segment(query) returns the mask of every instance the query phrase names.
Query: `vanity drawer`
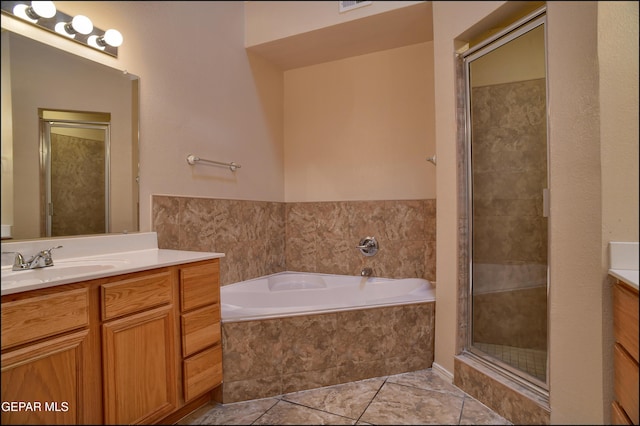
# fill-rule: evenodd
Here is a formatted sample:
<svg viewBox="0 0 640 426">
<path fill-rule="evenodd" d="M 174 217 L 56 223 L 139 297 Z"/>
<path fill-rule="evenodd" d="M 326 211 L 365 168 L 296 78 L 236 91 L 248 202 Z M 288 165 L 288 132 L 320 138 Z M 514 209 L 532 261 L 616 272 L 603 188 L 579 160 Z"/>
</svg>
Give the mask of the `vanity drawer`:
<svg viewBox="0 0 640 426">
<path fill-rule="evenodd" d="M 102 305 L 102 319 L 105 320 L 136 312 L 142 311 L 149 308 L 171 303 L 172 299 L 171 285 L 172 279 L 169 271 L 161 272 L 139 276 L 107 284 L 101 285 Z"/>
<path fill-rule="evenodd" d="M 634 424 L 638 424 L 639 420 L 639 405 L 638 401 L 639 397 L 638 383 L 639 379 L 639 369 L 638 364 L 619 344 L 615 344 L 614 349 L 614 388 L 616 399 Z"/>
<path fill-rule="evenodd" d="M 216 258 L 214 261 L 196 265 L 184 267 L 180 269 L 180 286 L 181 310 L 186 311 L 208 305 L 219 303 L 219 262 Z"/>
<path fill-rule="evenodd" d="M 634 292 L 628 287 L 618 282 L 613 287 L 613 303 L 614 309 L 613 313 L 614 319 L 614 332 L 615 340 L 621 344 L 638 363 L 639 357 L 639 342 L 638 338 L 639 330 L 639 317 L 638 292 Z"/>
<path fill-rule="evenodd" d="M 184 395 L 185 401 L 187 402 L 214 388 L 222 382 L 222 351 L 221 344 L 183 361 L 183 373 Z"/>
<path fill-rule="evenodd" d="M 89 322 L 89 295 L 87 287 L 10 302 L 2 303 L 1 318 L 2 330 L 1 335 L 2 349 L 75 329 L 88 326 Z"/>
<path fill-rule="evenodd" d="M 214 345 L 220 342 L 221 335 L 220 324 L 220 309 L 218 304 L 212 305 L 181 315 L 182 339 L 182 349 L 183 357 L 187 357 L 201 350 Z"/>
</svg>

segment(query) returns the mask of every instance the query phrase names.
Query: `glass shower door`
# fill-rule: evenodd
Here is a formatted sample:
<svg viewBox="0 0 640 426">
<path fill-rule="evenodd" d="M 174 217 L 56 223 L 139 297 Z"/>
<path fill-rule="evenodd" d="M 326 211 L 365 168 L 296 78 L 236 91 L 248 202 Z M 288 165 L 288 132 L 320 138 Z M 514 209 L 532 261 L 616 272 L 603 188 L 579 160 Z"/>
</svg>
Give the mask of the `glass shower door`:
<svg viewBox="0 0 640 426">
<path fill-rule="evenodd" d="M 547 300 L 548 268 L 547 131 L 545 37 L 544 14 L 478 49 L 464 58 L 467 83 L 467 140 L 470 271 L 470 335 L 467 349 L 516 376 L 543 388 L 547 388 Z"/>
<path fill-rule="evenodd" d="M 44 201 L 45 231 L 47 237 L 98 234 L 109 232 L 109 124 L 84 122 L 43 121 L 43 134 L 42 163 L 44 186 Z"/>
</svg>

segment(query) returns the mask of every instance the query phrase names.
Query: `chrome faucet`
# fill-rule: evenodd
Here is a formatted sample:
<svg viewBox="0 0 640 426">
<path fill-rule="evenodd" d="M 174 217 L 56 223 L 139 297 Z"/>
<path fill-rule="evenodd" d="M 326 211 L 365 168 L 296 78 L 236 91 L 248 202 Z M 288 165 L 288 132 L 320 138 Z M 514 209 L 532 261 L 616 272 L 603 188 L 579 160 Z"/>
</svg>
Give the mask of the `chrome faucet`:
<svg viewBox="0 0 640 426">
<path fill-rule="evenodd" d="M 368 267 L 366 267 L 362 269 L 360 275 L 364 277 L 370 277 L 373 275 L 373 271 L 372 268 Z"/>
<path fill-rule="evenodd" d="M 26 261 L 24 260 L 24 256 L 18 252 L 2 252 L 2 254 L 15 254 L 14 262 L 12 268 L 13 271 L 29 270 L 32 269 L 42 268 L 54 265 L 51 253 L 51 251 L 55 249 L 62 248 L 62 246 L 58 246 L 45 250 L 39 252 Z"/>
</svg>

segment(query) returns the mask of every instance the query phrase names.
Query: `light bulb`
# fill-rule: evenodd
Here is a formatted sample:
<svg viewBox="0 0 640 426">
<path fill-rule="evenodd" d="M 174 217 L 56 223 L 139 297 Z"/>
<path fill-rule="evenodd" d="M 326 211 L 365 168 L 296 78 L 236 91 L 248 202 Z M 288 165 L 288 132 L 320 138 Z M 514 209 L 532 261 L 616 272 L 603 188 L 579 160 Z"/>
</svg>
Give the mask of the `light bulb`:
<svg viewBox="0 0 640 426">
<path fill-rule="evenodd" d="M 27 9 L 28 12 L 30 8 L 38 16 L 44 18 L 53 18 L 56 14 L 56 7 L 52 1 L 31 1 L 31 7 Z"/>
<path fill-rule="evenodd" d="M 38 18 L 37 17 L 33 18 L 32 18 L 28 15 L 27 10 L 30 7 L 25 4 L 16 4 L 13 9 L 13 14 L 18 17 L 24 20 L 26 20 L 33 23 L 36 23 Z"/>
<path fill-rule="evenodd" d="M 123 42 L 123 37 L 121 33 L 117 30 L 113 29 L 108 29 L 105 33 L 102 39 L 107 44 L 113 47 L 119 47 Z"/>
<path fill-rule="evenodd" d="M 64 25 L 64 29 L 70 34 L 74 34 L 78 33 L 86 35 L 91 33 L 93 29 L 93 25 L 90 19 L 83 15 L 78 15 L 73 18 L 71 22 Z"/>
<path fill-rule="evenodd" d="M 31 22 L 36 23 L 41 18 L 53 18 L 56 14 L 56 8 L 52 1 L 33 1 L 30 6 L 23 4 L 18 4 L 14 6 L 13 13 L 14 15 Z"/>
<path fill-rule="evenodd" d="M 62 22 L 57 22 L 54 28 L 56 33 L 71 38 L 75 38 L 76 33 L 75 32 L 71 32 L 71 34 L 67 29 L 68 23 Z"/>
</svg>

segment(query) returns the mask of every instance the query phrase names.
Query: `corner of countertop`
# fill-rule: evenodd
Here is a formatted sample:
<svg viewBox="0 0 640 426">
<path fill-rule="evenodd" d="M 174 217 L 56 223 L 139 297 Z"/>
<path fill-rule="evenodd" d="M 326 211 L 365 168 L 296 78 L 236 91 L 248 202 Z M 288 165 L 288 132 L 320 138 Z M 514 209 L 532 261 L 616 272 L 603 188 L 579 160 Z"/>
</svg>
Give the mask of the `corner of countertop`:
<svg viewBox="0 0 640 426">
<path fill-rule="evenodd" d="M 639 287 L 639 263 L 640 243 L 636 242 L 610 242 L 609 247 L 610 265 L 609 274 L 625 282 L 637 290 Z"/>
</svg>

